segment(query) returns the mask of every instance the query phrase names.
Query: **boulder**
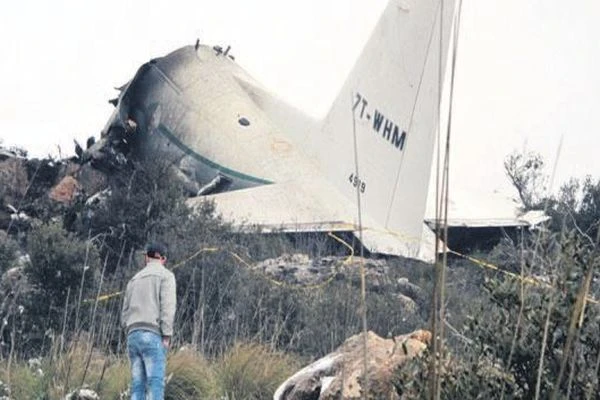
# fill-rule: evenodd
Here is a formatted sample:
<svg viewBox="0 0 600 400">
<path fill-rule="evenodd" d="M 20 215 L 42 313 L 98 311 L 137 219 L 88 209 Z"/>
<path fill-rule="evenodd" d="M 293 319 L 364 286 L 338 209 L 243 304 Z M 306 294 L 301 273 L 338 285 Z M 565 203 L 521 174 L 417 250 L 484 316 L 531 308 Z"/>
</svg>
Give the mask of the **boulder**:
<svg viewBox="0 0 600 400">
<path fill-rule="evenodd" d="M 363 371 L 364 367 L 364 335 L 360 334 L 350 337 L 335 351 L 305 367 L 289 378 L 276 390 L 273 400 L 330 400 L 342 398 L 347 399 L 361 399 L 362 393 L 366 388 L 367 398 L 400 399 L 392 382 L 394 372 L 423 351 L 431 339 L 431 332 L 423 330 L 418 330 L 411 333 L 388 339 L 383 338 L 370 331 L 367 334 L 367 368 L 368 388 L 364 387 Z"/>
<path fill-rule="evenodd" d="M 316 258 L 311 258 L 305 254 L 285 254 L 279 257 L 265 260 L 254 265 L 253 268 L 269 275 L 278 280 L 291 284 L 306 286 L 322 283 L 335 275 L 340 279 L 348 277 L 353 284 L 360 285 L 360 265 L 364 261 L 369 290 L 382 290 L 392 284 L 388 277 L 389 268 L 385 260 L 378 260 L 356 257 L 351 258 L 345 257 L 328 256 Z"/>
<path fill-rule="evenodd" d="M 53 200 L 62 203 L 66 204 L 70 204 L 75 198 L 80 189 L 79 183 L 74 177 L 70 176 L 64 176 L 58 184 L 51 189 L 49 193 L 49 197 Z"/>
</svg>

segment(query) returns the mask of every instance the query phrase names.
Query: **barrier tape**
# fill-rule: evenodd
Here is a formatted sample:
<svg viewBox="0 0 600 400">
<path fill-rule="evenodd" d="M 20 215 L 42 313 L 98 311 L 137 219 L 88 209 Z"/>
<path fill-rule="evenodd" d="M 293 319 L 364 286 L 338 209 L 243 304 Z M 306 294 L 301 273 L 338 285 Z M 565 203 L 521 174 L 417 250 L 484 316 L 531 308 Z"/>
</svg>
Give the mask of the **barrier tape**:
<svg viewBox="0 0 600 400">
<path fill-rule="evenodd" d="M 332 282 L 339 271 L 338 269 L 329 274 L 323 282 L 309 285 L 291 284 L 274 279 L 253 269 L 250 263 L 245 260 L 239 255 L 233 251 L 214 247 L 202 248 L 183 260 L 173 265 L 170 269 L 175 270 L 193 259 L 204 253 L 213 253 L 221 251 L 227 252 L 233 259 L 247 268 L 251 272 L 266 280 L 276 286 L 297 290 L 312 290 L 321 288 L 326 286 Z M 350 253 L 346 259 L 342 263 L 343 267 L 352 263 L 354 256 L 354 250 L 352 246 L 331 232 L 328 235 L 349 249 Z M 88 303 L 105 301 L 123 294 L 123 291 L 98 296 L 97 298 L 84 300 L 84 303 Z"/>
<path fill-rule="evenodd" d="M 519 281 L 523 281 L 523 283 L 532 285 L 537 286 L 542 286 L 551 289 L 556 290 L 556 288 L 550 284 L 539 280 L 533 277 L 528 276 L 522 277 L 521 275 L 508 271 L 502 269 L 495 265 L 485 261 L 480 260 L 470 256 L 465 255 L 461 253 L 448 249 L 447 253 L 453 254 L 468 260 L 481 267 L 493 270 L 493 271 L 501 273 Z M 596 304 L 600 304 L 600 301 L 599 301 L 589 295 L 585 300 L 588 303 Z"/>
<path fill-rule="evenodd" d="M 249 263 L 236 253 L 230 250 L 223 249 L 216 247 L 201 248 L 188 257 L 172 266 L 170 269 L 175 270 L 193 259 L 204 253 L 215 253 L 221 251 L 225 251 L 237 262 L 245 267 L 251 272 L 257 275 L 276 286 L 297 290 L 313 290 L 323 288 L 332 282 L 339 271 L 338 269 L 329 274 L 325 280 L 319 283 L 307 285 L 293 284 L 279 281 L 257 271 Z M 447 252 L 465 259 L 482 268 L 491 270 L 505 275 L 529 285 L 545 287 L 551 289 L 557 289 L 550 284 L 530 276 L 523 276 L 500 268 L 494 264 L 448 249 Z M 342 262 L 342 266 L 348 266 L 354 261 L 354 250 L 352 246 L 331 232 L 328 232 L 328 236 L 332 238 L 350 250 L 346 259 Z M 84 303 L 90 303 L 96 301 L 105 301 L 118 296 L 124 293 L 121 291 L 100 296 L 95 299 L 90 299 L 84 300 Z M 600 304 L 595 298 L 588 296 L 586 302 L 594 304 Z"/>
</svg>

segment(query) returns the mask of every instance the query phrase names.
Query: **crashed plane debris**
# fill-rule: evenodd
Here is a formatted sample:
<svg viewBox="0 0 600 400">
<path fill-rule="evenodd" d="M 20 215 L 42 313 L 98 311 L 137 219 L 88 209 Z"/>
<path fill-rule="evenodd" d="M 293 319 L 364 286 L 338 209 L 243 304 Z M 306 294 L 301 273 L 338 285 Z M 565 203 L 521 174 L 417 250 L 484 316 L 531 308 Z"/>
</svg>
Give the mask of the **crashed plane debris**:
<svg viewBox="0 0 600 400">
<path fill-rule="evenodd" d="M 110 102 L 116 106 L 99 140 L 82 154 L 108 169 L 127 163 L 129 153 L 166 163 L 171 166 L 190 194 L 189 204 L 194 207 L 206 200 L 214 200 L 218 213 L 242 229 L 258 227 L 265 231 L 305 232 L 336 231 L 354 232 L 370 252 L 433 260 L 434 235 L 423 223 L 436 129 L 438 122 L 439 70 L 445 70 L 454 5 L 452 0 L 441 11 L 436 0 L 426 0 L 414 5 L 409 14 L 391 0 L 355 66 L 326 117 L 320 122 L 305 116 L 273 95 L 245 72 L 230 55 L 230 47 L 209 46 L 198 43 L 176 50 L 166 56 L 153 59 L 141 66 L 131 81 L 121 88 L 118 98 Z M 358 196 L 361 204 L 361 217 L 358 212 Z"/>
<path fill-rule="evenodd" d="M 408 13 L 394 0 L 390 0 L 368 43 L 325 118 L 317 121 L 302 114 L 276 97 L 246 73 L 234 60 L 228 47 L 202 45 L 199 41 L 142 65 L 130 82 L 117 89 L 120 95 L 109 102 L 116 106 L 98 141 L 90 136 L 84 147 L 76 142 L 76 156 L 60 175 L 54 165 L 30 162 L 15 173 L 2 174 L 21 162 L 22 155 L 2 149 L 0 156 L 0 181 L 16 188 L 27 187 L 21 183 L 33 171 L 44 182 L 60 183 L 52 189 L 50 197 L 66 205 L 80 196 L 87 197 L 107 189 L 106 176 L 116 170 L 131 167 L 137 156 L 169 167 L 190 196 L 188 204 L 195 208 L 205 201 L 214 201 L 218 212 L 241 230 L 269 232 L 353 232 L 369 252 L 403 256 L 429 261 L 434 259 L 435 236 L 432 231 L 435 221 L 424 219 L 436 130 L 438 125 L 439 71 L 445 68 L 454 9 L 452 0 L 441 11 L 434 0 L 420 1 Z M 469 227 L 474 223 L 493 225 L 496 220 L 470 216 L 461 222 L 456 215 L 450 220 Z M 23 194 L 16 192 L 5 194 L 10 203 Z M 0 219 L 5 225 L 12 217 L 6 212 Z M 30 189 L 45 192 L 50 186 Z"/>
</svg>

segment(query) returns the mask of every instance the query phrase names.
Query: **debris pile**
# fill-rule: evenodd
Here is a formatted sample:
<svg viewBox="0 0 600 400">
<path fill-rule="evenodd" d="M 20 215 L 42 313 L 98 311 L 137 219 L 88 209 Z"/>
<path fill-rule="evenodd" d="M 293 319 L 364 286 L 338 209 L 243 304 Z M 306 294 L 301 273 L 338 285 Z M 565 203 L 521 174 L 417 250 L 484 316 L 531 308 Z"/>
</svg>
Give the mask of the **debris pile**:
<svg viewBox="0 0 600 400">
<path fill-rule="evenodd" d="M 53 219 L 62 219 L 66 226 L 82 216 L 83 210 L 87 213 L 109 195 L 109 179 L 115 165 L 120 165 L 122 169 L 131 166 L 123 154 L 107 147 L 99 147 L 95 140 L 88 140 L 88 148 L 84 150 L 76 143 L 77 156 L 65 159 L 45 158 L 27 158 L 25 150 L 0 148 L 0 230 L 13 235 L 25 232 L 34 224 Z M 118 158 L 120 162 L 114 161 Z"/>
</svg>

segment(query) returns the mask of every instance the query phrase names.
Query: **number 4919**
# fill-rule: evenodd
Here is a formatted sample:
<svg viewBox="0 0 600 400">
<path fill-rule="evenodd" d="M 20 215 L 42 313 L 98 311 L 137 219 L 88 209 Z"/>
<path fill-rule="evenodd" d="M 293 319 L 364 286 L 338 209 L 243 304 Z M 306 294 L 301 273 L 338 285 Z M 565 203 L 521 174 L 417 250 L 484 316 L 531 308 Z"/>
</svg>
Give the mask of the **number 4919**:
<svg viewBox="0 0 600 400">
<path fill-rule="evenodd" d="M 360 192 L 360 193 L 364 193 L 366 189 L 366 182 L 362 181 L 359 177 L 360 176 L 353 174 L 355 173 L 351 173 L 348 179 L 349 181 L 355 188 L 359 188 Z"/>
</svg>

